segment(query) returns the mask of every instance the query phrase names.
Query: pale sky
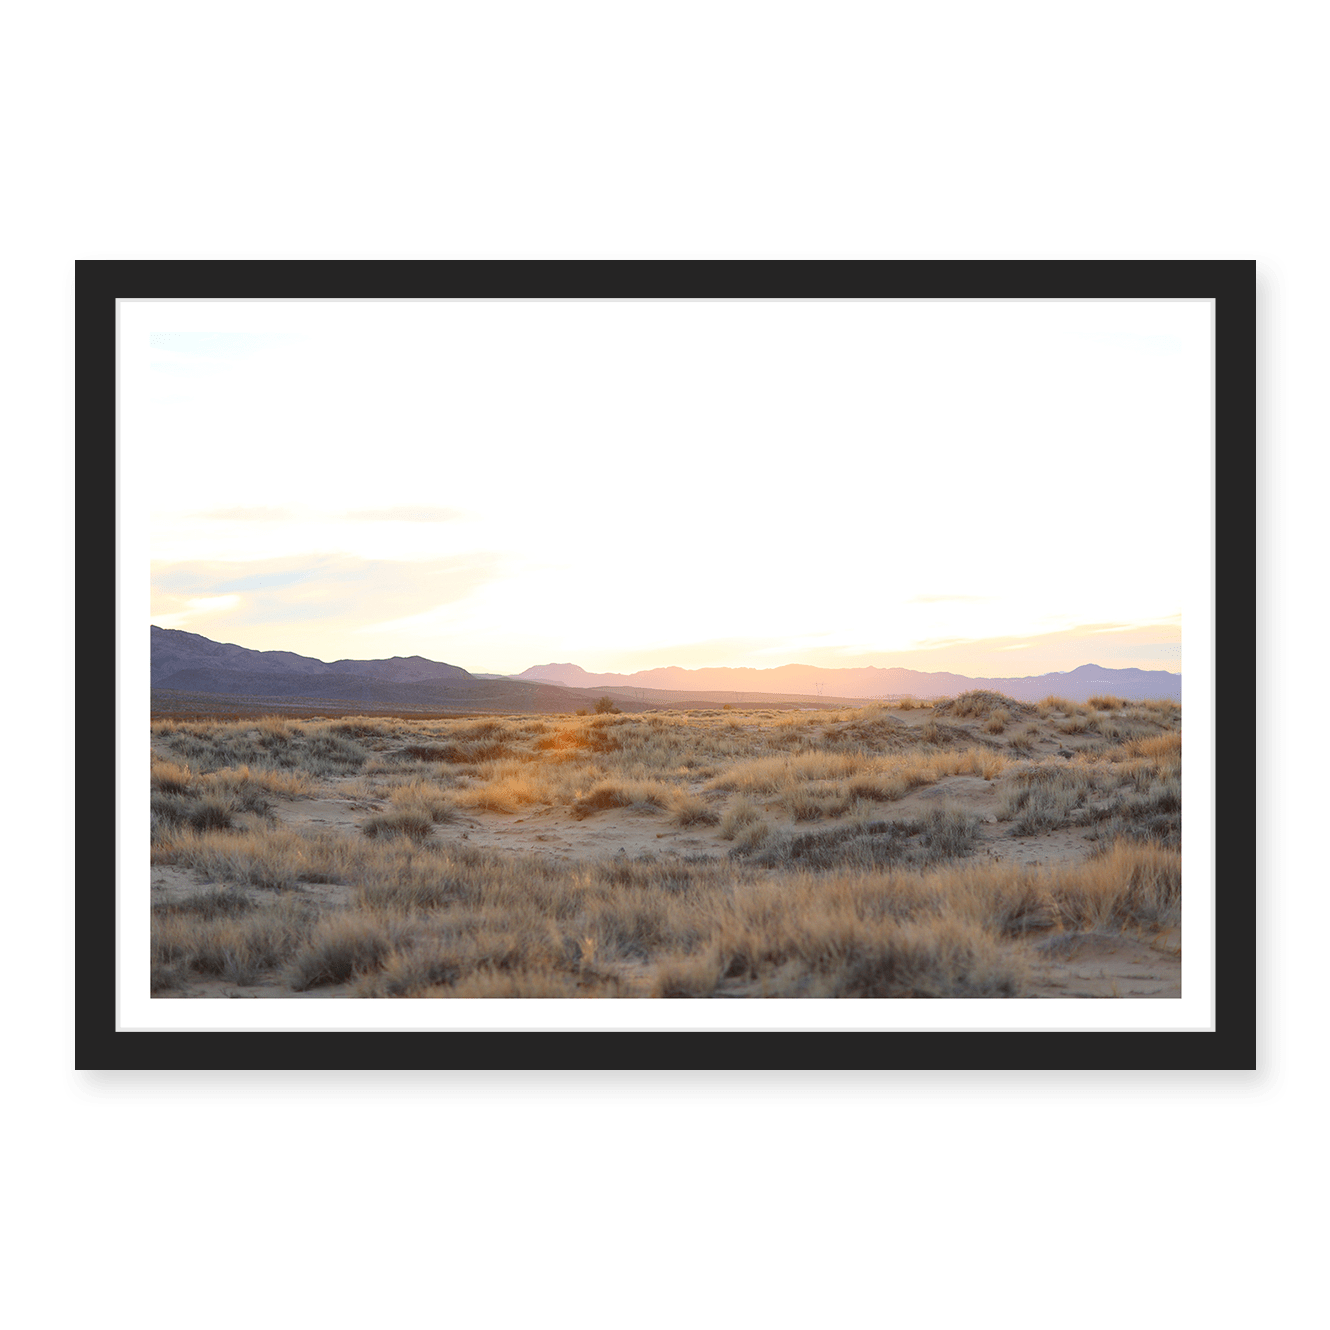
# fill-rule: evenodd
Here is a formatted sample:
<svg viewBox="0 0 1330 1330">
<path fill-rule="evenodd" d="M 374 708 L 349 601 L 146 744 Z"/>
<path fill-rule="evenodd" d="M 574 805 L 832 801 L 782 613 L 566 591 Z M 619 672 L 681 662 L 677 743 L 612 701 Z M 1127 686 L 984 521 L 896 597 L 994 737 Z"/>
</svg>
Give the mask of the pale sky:
<svg viewBox="0 0 1330 1330">
<path fill-rule="evenodd" d="M 902 665 L 980 675 L 1028 675 L 1087 663 L 1181 670 L 1181 617 L 1208 585 L 1211 453 L 1211 307 L 1208 302 L 728 301 L 130 302 L 120 303 L 122 530 L 138 513 L 151 570 L 151 622 L 229 642 L 332 659 L 420 655 L 480 672 L 514 673 L 550 661 L 572 661 L 594 672 L 659 666 Z"/>
</svg>

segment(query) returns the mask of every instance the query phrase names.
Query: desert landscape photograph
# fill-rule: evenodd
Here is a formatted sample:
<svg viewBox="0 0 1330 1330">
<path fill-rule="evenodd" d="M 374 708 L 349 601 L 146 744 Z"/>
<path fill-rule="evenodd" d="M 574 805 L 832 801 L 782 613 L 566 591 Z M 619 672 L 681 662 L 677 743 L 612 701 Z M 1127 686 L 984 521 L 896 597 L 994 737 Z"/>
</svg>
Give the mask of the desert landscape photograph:
<svg viewBox="0 0 1330 1330">
<path fill-rule="evenodd" d="M 125 649 L 148 686 L 147 738 L 134 782 L 149 854 L 141 894 L 119 902 L 142 990 L 156 1006 L 185 1000 L 921 998 L 1022 1003 L 1183 998 L 1182 622 L 1199 623 L 1209 569 L 1180 517 L 1209 444 L 1211 326 L 1204 301 L 132 301 L 123 319 L 127 485 L 144 500 L 128 553 L 151 569 L 141 639 Z"/>
</svg>

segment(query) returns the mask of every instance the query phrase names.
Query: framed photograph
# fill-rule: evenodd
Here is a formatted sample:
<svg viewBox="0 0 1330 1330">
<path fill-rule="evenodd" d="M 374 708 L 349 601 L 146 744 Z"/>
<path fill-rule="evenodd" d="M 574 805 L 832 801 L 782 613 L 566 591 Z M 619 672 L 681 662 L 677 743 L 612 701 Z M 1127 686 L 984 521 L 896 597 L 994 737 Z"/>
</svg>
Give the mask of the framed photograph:
<svg viewBox="0 0 1330 1330">
<path fill-rule="evenodd" d="M 79 1068 L 340 1068 L 1243 1069 L 1256 1067 L 1254 751 L 1254 654 L 1255 266 L 1254 262 L 85 262 L 77 263 L 79 817 L 76 1060 Z M 106 798 L 106 743 L 91 716 L 114 716 L 114 802 Z M 115 550 L 104 546 L 107 496 L 114 496 Z"/>
</svg>

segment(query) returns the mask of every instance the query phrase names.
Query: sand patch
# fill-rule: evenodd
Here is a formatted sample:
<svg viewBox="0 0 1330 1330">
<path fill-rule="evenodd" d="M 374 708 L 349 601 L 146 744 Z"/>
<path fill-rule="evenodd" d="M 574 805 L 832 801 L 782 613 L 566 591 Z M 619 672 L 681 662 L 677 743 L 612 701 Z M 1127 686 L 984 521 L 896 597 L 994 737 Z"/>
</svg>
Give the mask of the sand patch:
<svg viewBox="0 0 1330 1330">
<path fill-rule="evenodd" d="M 1025 995 L 1034 998 L 1181 998 L 1181 929 L 1174 928 L 1140 938 L 1117 934 L 1077 933 L 1054 935 L 1030 946 L 1034 975 Z"/>
</svg>

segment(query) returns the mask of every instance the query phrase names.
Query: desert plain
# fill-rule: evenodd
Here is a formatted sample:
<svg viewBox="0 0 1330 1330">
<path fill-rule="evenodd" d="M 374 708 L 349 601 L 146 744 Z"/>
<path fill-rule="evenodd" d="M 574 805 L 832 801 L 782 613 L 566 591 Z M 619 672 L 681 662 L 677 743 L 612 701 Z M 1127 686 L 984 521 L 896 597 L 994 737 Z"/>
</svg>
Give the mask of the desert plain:
<svg viewBox="0 0 1330 1330">
<path fill-rule="evenodd" d="M 1048 698 L 1036 704 L 981 690 L 950 699 L 793 708 L 758 705 L 620 712 L 609 698 L 578 715 L 308 715 L 158 717 L 152 722 L 151 991 L 155 998 L 1176 998 L 1181 996 L 1181 707 L 1175 702 Z"/>
</svg>

